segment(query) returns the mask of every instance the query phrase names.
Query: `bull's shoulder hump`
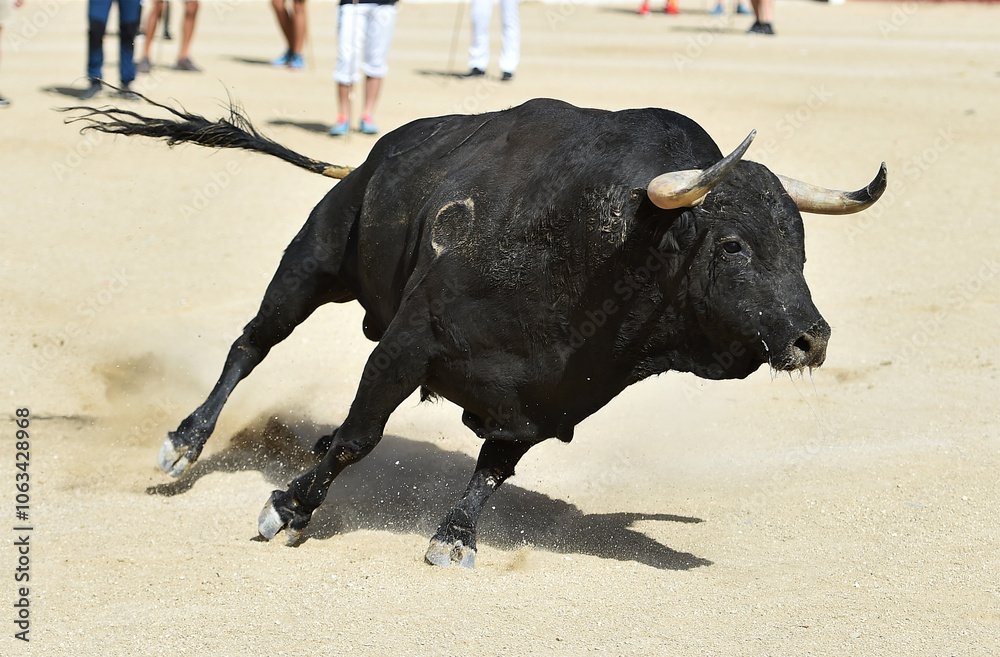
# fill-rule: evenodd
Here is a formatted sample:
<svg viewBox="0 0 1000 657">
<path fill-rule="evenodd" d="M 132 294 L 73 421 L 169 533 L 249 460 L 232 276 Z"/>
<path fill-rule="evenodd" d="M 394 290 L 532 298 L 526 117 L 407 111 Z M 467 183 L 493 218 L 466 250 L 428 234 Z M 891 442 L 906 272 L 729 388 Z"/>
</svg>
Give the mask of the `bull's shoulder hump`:
<svg viewBox="0 0 1000 657">
<path fill-rule="evenodd" d="M 629 109 L 614 111 L 604 109 L 579 107 L 565 101 L 549 98 L 536 98 L 504 110 L 479 114 L 454 114 L 415 120 L 383 136 L 372 150 L 370 157 L 377 161 L 393 159 L 416 152 L 424 156 L 433 154 L 446 155 L 468 144 L 479 146 L 484 142 L 525 139 L 534 142 L 587 140 L 601 134 L 615 134 L 630 141 L 656 140 L 671 135 L 671 142 L 684 134 L 686 141 L 714 143 L 703 128 L 690 118 L 668 109 L 654 108 Z"/>
</svg>

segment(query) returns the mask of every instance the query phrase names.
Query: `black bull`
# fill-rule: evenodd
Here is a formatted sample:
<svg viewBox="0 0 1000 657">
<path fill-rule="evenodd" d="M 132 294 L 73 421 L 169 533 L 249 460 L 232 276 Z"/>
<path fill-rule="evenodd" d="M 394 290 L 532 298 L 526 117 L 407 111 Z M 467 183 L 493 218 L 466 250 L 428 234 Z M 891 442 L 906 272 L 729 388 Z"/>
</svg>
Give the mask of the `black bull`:
<svg viewBox="0 0 1000 657">
<path fill-rule="evenodd" d="M 885 165 L 871 185 L 857 192 L 832 192 L 776 175 L 760 164 L 740 160 L 751 138 L 727 158 L 703 129 L 686 117 L 659 108 L 612 112 L 578 108 L 557 101 L 537 100 L 502 112 L 415 120 L 380 139 L 356 171 L 305 158 L 259 135 L 237 111 L 218 123 L 160 105 L 180 119 L 154 119 L 125 110 L 80 108 L 90 129 L 260 151 L 342 180 L 320 201 L 286 251 L 257 314 L 231 348 L 220 379 L 206 401 L 169 434 L 159 454 L 160 467 L 177 477 L 197 459 L 231 391 L 279 343 L 323 303 L 358 300 L 366 311 L 364 334 L 376 342 L 344 424 L 315 446 L 321 462 L 272 495 L 259 516 L 259 533 L 269 540 L 284 528 L 290 544 L 297 541 L 337 475 L 374 449 L 394 408 L 415 391 L 445 397 L 464 409 L 463 420 L 484 442 L 471 483 L 435 533 L 425 558 L 433 565 L 474 565 L 477 520 L 489 495 L 507 479 L 529 447 L 551 437 L 571 441 L 575 426 L 631 384 L 667 370 L 688 371 L 709 379 L 744 378 L 765 363 L 779 371 L 821 366 L 831 330 L 813 304 L 804 276 L 804 233 L 800 210 L 841 214 L 869 207 L 885 189 Z"/>
</svg>

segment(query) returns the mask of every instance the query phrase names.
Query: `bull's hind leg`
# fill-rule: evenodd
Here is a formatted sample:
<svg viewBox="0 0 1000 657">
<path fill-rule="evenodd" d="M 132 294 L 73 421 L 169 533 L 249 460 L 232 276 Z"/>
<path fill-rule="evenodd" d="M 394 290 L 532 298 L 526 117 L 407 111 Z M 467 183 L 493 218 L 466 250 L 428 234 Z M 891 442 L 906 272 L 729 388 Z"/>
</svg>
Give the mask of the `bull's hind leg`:
<svg viewBox="0 0 1000 657">
<path fill-rule="evenodd" d="M 180 476 L 199 456 L 205 443 L 212 433 L 222 408 L 237 384 L 261 362 L 273 346 L 282 341 L 317 308 L 327 302 L 352 300 L 353 296 L 336 277 L 326 272 L 328 263 L 317 259 L 314 241 L 300 233 L 286 252 L 266 292 L 258 313 L 231 347 L 220 378 L 204 403 L 180 423 L 176 431 L 169 433 L 159 452 L 158 461 L 161 468 L 173 476 Z"/>
<path fill-rule="evenodd" d="M 474 473 L 465 493 L 444 519 L 430 542 L 425 558 L 430 565 L 449 566 L 453 564 L 473 569 L 476 553 L 476 535 L 478 520 L 488 498 L 508 478 L 514 474 L 515 466 L 534 443 L 499 440 L 487 440 L 482 447 Z"/>
<path fill-rule="evenodd" d="M 333 436 L 328 449 L 317 466 L 294 480 L 285 491 L 275 490 L 258 516 L 258 530 L 263 538 L 269 540 L 285 529 L 288 545 L 296 544 L 316 508 L 323 502 L 334 479 L 348 466 L 360 460 L 374 449 L 381 438 L 390 415 L 425 379 L 431 343 L 425 332 L 428 325 L 427 318 L 400 313 L 369 357 L 361 383 L 346 419 Z"/>
</svg>

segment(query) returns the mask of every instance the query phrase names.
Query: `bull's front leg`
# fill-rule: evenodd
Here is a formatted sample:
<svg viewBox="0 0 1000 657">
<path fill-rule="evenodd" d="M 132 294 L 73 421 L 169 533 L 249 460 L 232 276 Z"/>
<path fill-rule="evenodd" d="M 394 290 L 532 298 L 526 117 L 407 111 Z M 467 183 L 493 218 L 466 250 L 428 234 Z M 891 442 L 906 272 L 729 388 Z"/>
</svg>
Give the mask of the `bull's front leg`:
<svg viewBox="0 0 1000 657">
<path fill-rule="evenodd" d="M 314 512 L 324 500 L 334 479 L 348 466 L 359 461 L 372 451 L 382 437 L 385 422 L 367 422 L 362 417 L 359 428 L 350 416 L 333 436 L 333 443 L 321 461 L 316 467 L 292 481 L 287 490 L 274 490 L 258 517 L 258 529 L 260 536 L 270 541 L 283 529 L 286 533 L 286 544 L 292 546 L 298 543 Z"/>
<path fill-rule="evenodd" d="M 475 471 L 465 493 L 443 520 L 431 541 L 424 558 L 429 564 L 448 567 L 454 564 L 467 568 L 473 568 L 476 554 L 476 535 L 478 521 L 487 500 L 504 481 L 514 474 L 516 464 L 534 443 L 490 439 L 486 441 L 481 450 Z"/>
</svg>

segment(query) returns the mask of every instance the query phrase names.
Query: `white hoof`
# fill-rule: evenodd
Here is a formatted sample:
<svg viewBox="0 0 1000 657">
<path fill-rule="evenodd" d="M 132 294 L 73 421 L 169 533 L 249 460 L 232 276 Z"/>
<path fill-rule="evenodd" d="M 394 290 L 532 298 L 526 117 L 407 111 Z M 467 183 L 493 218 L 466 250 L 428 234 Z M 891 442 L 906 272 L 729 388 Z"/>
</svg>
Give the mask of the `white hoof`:
<svg viewBox="0 0 1000 657">
<path fill-rule="evenodd" d="M 187 456 L 190 447 L 186 445 L 179 445 L 174 442 L 172 434 L 168 434 L 168 436 L 161 447 L 158 456 L 158 462 L 160 469 L 174 477 L 179 477 L 184 473 L 191 463 Z"/>
<path fill-rule="evenodd" d="M 258 516 L 258 529 L 260 536 L 269 541 L 273 538 L 287 525 L 278 512 L 274 507 L 270 498 L 267 503 Z"/>
<path fill-rule="evenodd" d="M 461 541 L 457 541 L 454 545 L 436 540 L 432 540 L 425 554 L 425 559 L 428 564 L 443 567 L 449 567 L 453 565 L 469 569 L 474 569 L 476 550 L 462 544 Z"/>
</svg>

